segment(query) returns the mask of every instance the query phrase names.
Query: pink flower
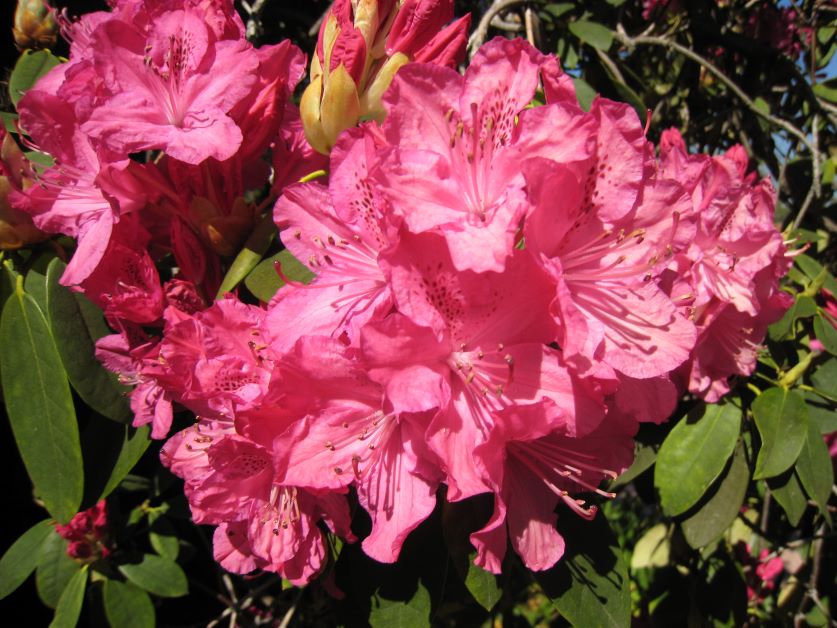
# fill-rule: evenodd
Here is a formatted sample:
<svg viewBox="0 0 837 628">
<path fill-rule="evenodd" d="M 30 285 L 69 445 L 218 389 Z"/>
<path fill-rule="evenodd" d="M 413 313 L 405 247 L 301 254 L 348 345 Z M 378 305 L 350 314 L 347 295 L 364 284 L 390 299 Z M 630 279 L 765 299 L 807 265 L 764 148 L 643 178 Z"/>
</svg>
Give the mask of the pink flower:
<svg viewBox="0 0 837 628">
<path fill-rule="evenodd" d="M 573 496 L 579 492 L 594 493 L 607 497 L 614 496 L 597 488 L 603 479 L 617 477 L 633 460 L 633 435 L 635 424 L 629 420 L 622 423 L 609 418 L 594 432 L 580 438 L 571 438 L 563 428 L 552 429 L 542 424 L 510 420 L 499 423 L 486 442 L 474 449 L 474 456 L 485 471 L 495 492 L 494 511 L 491 519 L 483 529 L 471 535 L 472 542 L 477 549 L 476 564 L 494 573 L 500 572 L 507 545 L 507 537 L 528 568 L 537 571 L 550 569 L 564 554 L 565 541 L 555 528 L 556 506 L 562 503 L 577 515 L 589 520 L 595 516 L 598 509 Z M 561 508 L 558 516 L 567 512 Z"/>
<path fill-rule="evenodd" d="M 381 153 L 375 177 L 384 195 L 412 233 L 435 231 L 444 234 L 456 269 L 478 271 L 501 271 L 514 245 L 521 220 L 529 208 L 521 165 L 543 139 L 547 111 L 525 110 L 533 98 L 546 57 L 521 40 L 497 39 L 482 47 L 463 76 L 449 69 L 422 64 L 410 64 L 401 70 L 383 99 L 388 112 L 382 130 L 391 150 Z M 565 158 L 572 159 L 588 156 L 589 134 L 568 124 L 562 151 Z"/>
<path fill-rule="evenodd" d="M 174 435 L 161 449 L 161 460 L 175 474 L 183 478 L 193 517 L 197 523 L 218 525 L 214 538 L 215 557 L 227 570 L 244 574 L 259 568 L 275 572 L 297 585 L 305 584 L 322 571 L 328 554 L 325 539 L 317 524 L 322 519 L 332 531 L 350 541 L 354 539 L 349 529 L 349 512 L 344 496 L 334 493 L 315 493 L 277 482 L 270 452 L 235 433 L 230 422 L 203 420 L 194 426 Z"/>
<path fill-rule="evenodd" d="M 162 148 L 169 156 L 196 165 L 210 156 L 223 161 L 236 152 L 242 141 L 242 133 L 228 113 L 250 93 L 259 63 L 256 53 L 244 39 L 219 40 L 198 10 L 187 8 L 157 15 L 145 31 L 118 20 L 109 21 L 95 31 L 93 37 L 95 63 L 108 95 L 100 106 L 96 107 L 82 127 L 85 132 L 123 153 Z"/>
<path fill-rule="evenodd" d="M 107 537 L 108 531 L 107 513 L 105 500 L 102 500 L 89 509 L 78 513 L 65 525 L 56 524 L 55 529 L 62 538 L 68 541 L 67 553 L 72 558 L 82 563 L 91 563 L 106 557 L 110 554 Z"/>
</svg>

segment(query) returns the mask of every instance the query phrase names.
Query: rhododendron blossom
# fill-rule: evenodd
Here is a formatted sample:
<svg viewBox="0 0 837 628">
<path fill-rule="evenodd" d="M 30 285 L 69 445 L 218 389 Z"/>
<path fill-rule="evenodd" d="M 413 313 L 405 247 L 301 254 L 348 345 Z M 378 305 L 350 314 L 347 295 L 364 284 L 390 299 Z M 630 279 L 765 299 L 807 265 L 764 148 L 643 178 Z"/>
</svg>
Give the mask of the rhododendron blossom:
<svg viewBox="0 0 837 628">
<path fill-rule="evenodd" d="M 468 532 L 479 566 L 499 574 L 509 544 L 531 571 L 551 569 L 574 541 L 559 534 L 555 520 L 565 517 L 595 518 L 600 500 L 612 497 L 606 484 L 630 466 L 639 423 L 667 421 L 685 390 L 714 402 L 729 389 L 729 376 L 752 373 L 766 329 L 789 305 L 777 283 L 788 267 L 785 244 L 773 224 L 774 193 L 768 181 L 756 182 L 740 146 L 716 157 L 689 154 L 677 131 L 665 132 L 658 156 L 633 108 L 598 96 L 585 111 L 559 62 L 520 39 L 497 38 L 482 46 L 462 75 L 452 67 L 464 50 L 468 17 L 453 22 L 453 3 L 446 0 L 338 0 L 326 15 L 311 62 L 311 79 L 298 110 L 290 97 L 305 68 L 304 55 L 289 42 L 254 48 L 230 0 L 121 0 L 74 23 L 58 18 L 72 42 L 69 61 L 50 71 L 20 102 L 20 122 L 32 145 L 55 157 L 55 165 L 35 171 L 16 154 L 20 172 L 9 172 L 9 204 L 45 232 L 72 235 L 78 242 L 62 281 L 100 306 L 113 332 L 97 341 L 97 357 L 128 386 L 134 426 L 150 425 L 164 464 L 182 480 L 195 523 L 214 525 L 214 557 L 225 569 L 243 574 L 265 569 L 301 586 L 327 572 L 334 536 L 356 542 L 369 557 L 388 564 L 397 561 L 405 541 L 440 505 L 484 496 L 494 510 Z M 293 280 L 290 265 L 276 264 L 283 284 L 274 292 L 260 285 L 258 259 L 284 248 L 315 275 L 308 284 Z M 99 530 L 84 542 L 100 542 L 88 556 L 104 556 L 108 548 Z M 354 515 L 358 505 L 369 517 L 368 535 Z"/>
</svg>

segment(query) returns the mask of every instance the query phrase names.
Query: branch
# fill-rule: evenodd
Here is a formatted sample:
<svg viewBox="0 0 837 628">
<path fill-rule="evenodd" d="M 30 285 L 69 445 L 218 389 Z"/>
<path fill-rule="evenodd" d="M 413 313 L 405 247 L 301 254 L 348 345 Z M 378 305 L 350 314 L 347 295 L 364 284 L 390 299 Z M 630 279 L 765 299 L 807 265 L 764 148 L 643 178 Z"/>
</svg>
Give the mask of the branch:
<svg viewBox="0 0 837 628">
<path fill-rule="evenodd" d="M 491 5 L 482 16 L 476 28 L 469 39 L 468 47 L 469 53 L 469 57 L 473 57 L 476 52 L 486 40 L 492 19 L 501 13 L 516 5 L 525 4 L 532 4 L 534 0 L 493 0 Z"/>
<path fill-rule="evenodd" d="M 256 38 L 262 33 L 261 15 L 268 0 L 252 0 L 252 3 L 245 0 L 240 0 L 243 10 L 248 16 L 246 23 L 246 38 L 251 41 Z"/>
</svg>

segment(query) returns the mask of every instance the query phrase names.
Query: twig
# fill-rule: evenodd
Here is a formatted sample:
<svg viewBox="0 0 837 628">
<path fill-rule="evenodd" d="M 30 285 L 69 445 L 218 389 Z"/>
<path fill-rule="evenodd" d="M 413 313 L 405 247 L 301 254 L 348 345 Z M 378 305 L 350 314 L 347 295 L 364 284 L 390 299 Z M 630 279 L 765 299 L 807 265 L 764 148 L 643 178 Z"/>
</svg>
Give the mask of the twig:
<svg viewBox="0 0 837 628">
<path fill-rule="evenodd" d="M 285 614 L 278 628 L 287 628 L 291 621 L 296 611 L 298 603 L 304 590 L 305 589 L 300 588 L 291 606 Z"/>
<path fill-rule="evenodd" d="M 540 39 L 538 31 L 538 20 L 537 16 L 531 7 L 526 7 L 524 14 L 524 20 L 525 24 L 527 41 L 534 47 L 539 47 Z"/>
<path fill-rule="evenodd" d="M 468 45 L 469 55 L 471 58 L 486 40 L 492 19 L 497 15 L 516 5 L 523 4 L 531 4 L 533 0 L 494 0 L 492 4 L 483 15 L 471 36 Z"/>
<path fill-rule="evenodd" d="M 796 126 L 757 107 L 753 101 L 736 83 L 709 61 L 688 48 L 671 39 L 663 37 L 640 35 L 632 37 L 628 35 L 620 23 L 614 36 L 626 47 L 631 48 L 641 44 L 665 47 L 676 51 L 682 55 L 701 65 L 721 82 L 743 102 L 745 106 L 755 114 L 775 126 L 783 129 L 795 137 L 812 153 L 816 150 L 810 139 Z"/>
<path fill-rule="evenodd" d="M 820 172 L 819 153 L 819 133 L 818 129 L 819 121 L 819 115 L 815 113 L 812 119 L 812 138 L 813 142 L 812 159 L 812 185 L 809 190 L 804 202 L 792 224 L 792 228 L 795 229 L 799 227 L 807 211 L 813 202 L 814 198 L 819 198 L 821 193 L 820 180 L 821 176 Z"/>
<path fill-rule="evenodd" d="M 253 0 L 251 3 L 246 0 L 240 0 L 243 10 L 247 14 L 246 31 L 246 38 L 251 41 L 261 35 L 262 32 L 261 15 L 268 0 Z"/>
</svg>

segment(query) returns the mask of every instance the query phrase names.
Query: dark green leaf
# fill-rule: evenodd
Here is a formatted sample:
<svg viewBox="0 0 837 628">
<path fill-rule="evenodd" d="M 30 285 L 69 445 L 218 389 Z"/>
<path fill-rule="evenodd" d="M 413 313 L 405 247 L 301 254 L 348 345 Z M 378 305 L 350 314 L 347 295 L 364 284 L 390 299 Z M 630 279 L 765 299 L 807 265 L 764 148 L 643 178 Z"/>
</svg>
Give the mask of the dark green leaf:
<svg viewBox="0 0 837 628">
<path fill-rule="evenodd" d="M 804 296 L 798 296 L 793 305 L 791 306 L 780 320 L 769 327 L 769 334 L 771 339 L 776 340 L 782 340 L 792 335 L 794 322 L 800 318 L 805 318 L 813 316 L 817 310 L 816 303 L 810 297 Z"/>
<path fill-rule="evenodd" d="M 818 261 L 812 257 L 806 254 L 799 254 L 794 259 L 795 265 L 801 269 L 810 282 L 818 278 L 824 269 L 823 265 Z M 837 296 L 837 282 L 831 273 L 826 270 L 825 279 L 823 286 Z"/>
<path fill-rule="evenodd" d="M 792 469 L 779 476 L 768 479 L 767 483 L 770 488 L 775 499 L 782 507 L 786 514 L 789 522 L 791 526 L 797 526 L 807 507 L 807 500 L 797 476 Z"/>
<path fill-rule="evenodd" d="M 620 548 L 604 517 L 601 512 L 591 523 L 567 512 L 558 517 L 559 531 L 567 541 L 565 554 L 553 569 L 535 573 L 536 578 L 558 611 L 574 626 L 625 627 L 630 626 L 630 590 L 627 568 Z"/>
<path fill-rule="evenodd" d="M 47 606 L 54 609 L 57 605 L 62 592 L 72 577 L 80 568 L 78 563 L 67 555 L 67 542 L 63 539 L 53 530 L 47 537 L 42 546 L 36 571 L 36 588 L 41 601 Z"/>
<path fill-rule="evenodd" d="M 5 553 L 0 561 L 0 599 L 4 598 L 18 588 L 36 568 L 40 554 L 41 549 L 50 533 L 54 529 L 53 522 L 46 520 L 36 524 L 19 537 Z"/>
<path fill-rule="evenodd" d="M 47 295 L 47 310 L 51 328 L 58 350 L 72 386 L 83 400 L 98 413 L 114 421 L 128 423 L 132 416 L 125 394 L 130 389 L 119 384 L 116 376 L 105 369 L 95 357 L 95 338 L 87 325 L 79 302 L 71 291 L 59 284 L 59 280 L 67 265 L 57 258 L 49 264 L 46 277 Z"/>
<path fill-rule="evenodd" d="M 17 114 L 10 112 L 0 112 L 0 118 L 2 118 L 2 125 L 5 129 L 7 131 L 11 133 L 17 133 L 17 128 L 16 123 L 18 119 Z"/>
<path fill-rule="evenodd" d="M 682 531 L 689 545 L 696 549 L 705 546 L 721 537 L 726 529 L 735 521 L 745 496 L 750 477 L 743 446 L 739 443 L 725 473 L 697 511 L 681 522 Z"/>
<path fill-rule="evenodd" d="M 795 470 L 802 485 L 808 495 L 817 505 L 823 514 L 827 514 L 826 506 L 829 499 L 834 481 L 833 465 L 825 442 L 816 425 L 812 423 L 808 427 L 807 438 L 796 463 Z"/>
<path fill-rule="evenodd" d="M 811 380 L 815 388 L 827 394 L 833 399 L 837 399 L 837 358 L 832 358 L 819 366 L 815 372 L 811 376 Z"/>
<path fill-rule="evenodd" d="M 579 106 L 585 111 L 589 111 L 591 107 L 592 102 L 596 96 L 596 92 L 587 82 L 580 78 L 574 78 L 573 81 L 575 88 L 577 98 L 579 102 Z"/>
<path fill-rule="evenodd" d="M 24 291 L 32 297 L 44 313 L 46 312 L 46 282 L 45 275 L 37 271 L 29 269 L 24 278 Z"/>
<path fill-rule="evenodd" d="M 755 465 L 754 479 L 762 479 L 779 475 L 792 466 L 796 460 L 805 441 L 808 428 L 807 409 L 803 398 L 799 392 L 775 387 L 765 391 L 754 400 L 751 409 L 762 441 Z"/>
<path fill-rule="evenodd" d="M 598 23 L 585 20 L 579 20 L 569 23 L 569 30 L 582 41 L 592 46 L 601 50 L 606 51 L 611 47 L 613 40 L 613 31 Z"/>
<path fill-rule="evenodd" d="M 837 355 L 837 331 L 828 320 L 826 320 L 823 314 L 819 314 L 814 319 L 813 323 L 815 336 L 823 345 L 827 351 L 833 355 Z"/>
<path fill-rule="evenodd" d="M 626 485 L 630 483 L 654 464 L 657 458 L 657 451 L 654 447 L 637 443 L 634 460 L 630 467 L 611 483 L 611 489 Z"/>
<path fill-rule="evenodd" d="M 153 548 L 159 555 L 172 560 L 176 560 L 179 552 L 179 543 L 176 532 L 168 518 L 161 514 L 152 512 L 149 516 L 150 529 L 149 536 L 149 540 Z"/>
<path fill-rule="evenodd" d="M 51 515 L 64 524 L 77 512 L 83 494 L 83 470 L 77 421 L 66 374 L 45 318 L 35 301 L 18 287 L 16 291 L 8 300 L 3 310 L 0 325 L 0 368 L 7 411 L 21 456 L 38 493 Z"/>
<path fill-rule="evenodd" d="M 126 427 L 125 438 L 118 457 L 111 471 L 109 479 L 100 496 L 100 500 L 110 494 L 127 476 L 145 452 L 151 443 L 150 436 L 150 428 L 146 425 L 138 428 Z"/>
<path fill-rule="evenodd" d="M 185 595 L 188 591 L 188 585 L 186 577 L 182 569 L 174 562 L 166 558 L 151 554 L 143 554 L 140 561 L 136 563 L 126 563 L 118 566 L 119 571 L 134 584 L 151 593 L 163 597 L 179 597 Z"/>
<path fill-rule="evenodd" d="M 220 286 L 216 298 L 221 298 L 227 293 L 233 290 L 239 283 L 245 279 L 261 260 L 267 251 L 272 240 L 275 236 L 277 230 L 273 220 L 272 213 L 268 212 L 262 219 L 248 238 L 243 248 L 233 261 Z"/>
<path fill-rule="evenodd" d="M 431 598 L 428 592 L 420 582 L 413 597 L 408 602 L 387 599 L 376 595 L 372 601 L 372 607 L 369 617 L 369 623 L 374 628 L 424 628 L 430 625 Z"/>
<path fill-rule="evenodd" d="M 550 14 L 555 17 L 559 17 L 570 11 L 575 7 L 574 3 L 553 3 L 545 5 L 544 10 Z"/>
<path fill-rule="evenodd" d="M 502 589 L 498 586 L 496 576 L 474 564 L 472 559 L 468 565 L 468 571 L 465 581 L 466 587 L 474 598 L 486 611 L 490 611 L 496 604 L 502 596 Z"/>
<path fill-rule="evenodd" d="M 699 404 L 682 420 L 671 431 L 659 450 L 655 470 L 655 486 L 659 489 L 663 511 L 672 516 L 681 514 L 693 506 L 722 472 L 736 445 L 741 421 L 741 410 L 730 402 L 712 405 Z"/>
<path fill-rule="evenodd" d="M 27 49 L 17 61 L 8 82 L 10 99 L 15 106 L 26 91 L 36 84 L 38 79 L 60 63 L 60 60 L 47 50 L 32 51 Z"/>
<path fill-rule="evenodd" d="M 268 302 L 285 282 L 278 274 L 276 264 L 280 264 L 282 273 L 291 280 L 303 283 L 309 283 L 315 275 L 286 249 L 262 261 L 245 279 L 245 284 L 252 294 L 264 302 Z"/>
<path fill-rule="evenodd" d="M 106 616 L 111 628 L 155 628 L 155 614 L 154 607 L 147 593 L 131 584 L 108 579 L 104 582 L 103 599 Z"/>
<path fill-rule="evenodd" d="M 50 624 L 50 628 L 74 628 L 77 624 L 83 602 L 87 582 L 88 570 L 88 566 L 85 565 L 73 575 L 61 595 L 57 606 L 53 620 Z"/>
<path fill-rule="evenodd" d="M 834 403 L 827 401 L 815 393 L 808 391 L 804 391 L 803 394 L 808 409 L 809 423 L 816 425 L 821 434 L 829 434 L 837 430 L 837 410 Z"/>
</svg>

